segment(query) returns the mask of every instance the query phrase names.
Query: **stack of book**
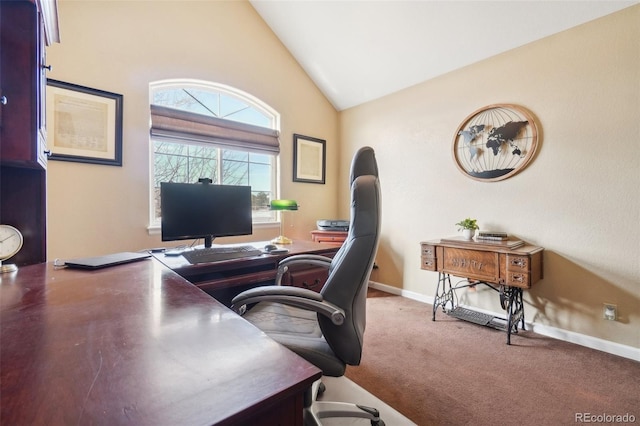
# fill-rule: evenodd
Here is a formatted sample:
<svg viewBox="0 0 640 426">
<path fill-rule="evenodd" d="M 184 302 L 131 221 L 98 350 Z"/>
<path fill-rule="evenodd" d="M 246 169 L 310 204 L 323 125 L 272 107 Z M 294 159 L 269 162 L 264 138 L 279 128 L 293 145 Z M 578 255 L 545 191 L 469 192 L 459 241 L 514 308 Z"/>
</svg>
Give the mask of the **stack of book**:
<svg viewBox="0 0 640 426">
<path fill-rule="evenodd" d="M 504 241 L 508 240 L 508 235 L 506 232 L 490 231 L 479 231 L 477 236 L 476 238 L 477 240 L 500 241 Z"/>
</svg>

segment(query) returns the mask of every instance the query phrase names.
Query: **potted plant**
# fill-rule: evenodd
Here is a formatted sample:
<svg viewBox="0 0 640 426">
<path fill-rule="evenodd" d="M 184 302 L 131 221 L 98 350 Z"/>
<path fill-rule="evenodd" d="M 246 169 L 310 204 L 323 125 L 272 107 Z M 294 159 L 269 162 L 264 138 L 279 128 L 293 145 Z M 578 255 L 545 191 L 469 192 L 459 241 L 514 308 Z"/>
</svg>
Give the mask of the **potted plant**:
<svg viewBox="0 0 640 426">
<path fill-rule="evenodd" d="M 463 235 L 466 239 L 471 240 L 474 236 L 476 231 L 479 227 L 476 219 L 467 218 L 455 224 L 458 228 L 458 231 L 462 231 Z"/>
</svg>

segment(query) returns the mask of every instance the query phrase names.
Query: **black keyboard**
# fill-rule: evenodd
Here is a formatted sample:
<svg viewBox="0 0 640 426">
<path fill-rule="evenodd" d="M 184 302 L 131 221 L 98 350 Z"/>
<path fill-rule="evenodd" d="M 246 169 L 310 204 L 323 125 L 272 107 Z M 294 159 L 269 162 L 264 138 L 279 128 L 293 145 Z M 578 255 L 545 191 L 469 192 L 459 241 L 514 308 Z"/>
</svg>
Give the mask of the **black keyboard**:
<svg viewBox="0 0 640 426">
<path fill-rule="evenodd" d="M 198 249 L 190 251 L 186 251 L 182 253 L 183 257 L 192 264 L 216 262 L 220 261 L 247 257 L 260 256 L 262 251 L 250 245 L 244 246 L 227 246 Z"/>
</svg>

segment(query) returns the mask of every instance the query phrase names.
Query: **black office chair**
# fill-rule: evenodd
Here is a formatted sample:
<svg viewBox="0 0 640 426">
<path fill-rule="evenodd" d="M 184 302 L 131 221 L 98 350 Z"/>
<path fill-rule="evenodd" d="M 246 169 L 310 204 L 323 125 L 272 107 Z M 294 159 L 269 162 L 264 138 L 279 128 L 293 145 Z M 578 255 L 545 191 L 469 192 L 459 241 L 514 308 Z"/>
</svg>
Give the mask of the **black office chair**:
<svg viewBox="0 0 640 426">
<path fill-rule="evenodd" d="M 324 375 L 338 377 L 344 375 L 347 365 L 360 365 L 365 327 L 367 288 L 377 249 L 380 229 L 380 191 L 377 166 L 373 149 L 366 147 L 360 149 L 353 158 L 351 169 L 351 215 L 348 235 L 341 248 L 332 259 L 316 255 L 297 255 L 284 259 L 279 265 L 275 285 L 250 289 L 233 298 L 233 308 L 275 340 L 286 346 L 321 369 Z M 384 426 L 377 409 L 349 403 L 316 401 L 316 396 L 324 390 L 322 382 L 316 382 L 310 392 L 305 408 L 305 424 L 321 424 L 320 419 L 328 417 L 357 417 L 371 420 L 371 425 Z M 295 263 L 313 264 L 329 267 L 328 279 L 320 293 L 297 287 L 280 286 L 282 275 Z M 245 307 L 257 303 L 248 311 Z"/>
</svg>

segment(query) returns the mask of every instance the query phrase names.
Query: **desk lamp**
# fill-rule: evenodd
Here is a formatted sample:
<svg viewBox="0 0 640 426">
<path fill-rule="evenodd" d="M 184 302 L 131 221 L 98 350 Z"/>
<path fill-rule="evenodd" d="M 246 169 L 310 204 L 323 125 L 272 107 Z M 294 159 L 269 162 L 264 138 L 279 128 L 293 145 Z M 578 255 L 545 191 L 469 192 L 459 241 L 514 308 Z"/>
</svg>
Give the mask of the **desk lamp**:
<svg viewBox="0 0 640 426">
<path fill-rule="evenodd" d="M 270 204 L 270 210 L 282 211 L 283 212 L 289 210 L 298 210 L 298 203 L 294 200 L 281 199 L 277 200 L 272 200 Z M 276 238 L 270 241 L 275 244 L 291 244 L 293 241 L 285 236 L 283 231 L 284 227 L 284 214 L 282 214 L 280 220 L 280 235 Z"/>
</svg>

